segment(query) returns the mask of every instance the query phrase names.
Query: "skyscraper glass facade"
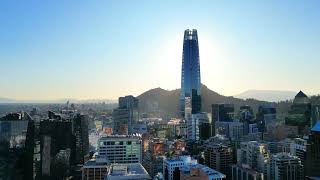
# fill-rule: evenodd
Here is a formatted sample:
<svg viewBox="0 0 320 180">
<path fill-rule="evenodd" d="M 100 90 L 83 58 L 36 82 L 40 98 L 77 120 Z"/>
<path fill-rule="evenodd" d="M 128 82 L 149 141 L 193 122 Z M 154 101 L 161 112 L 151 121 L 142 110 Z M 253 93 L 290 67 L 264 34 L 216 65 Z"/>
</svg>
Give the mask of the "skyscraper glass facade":
<svg viewBox="0 0 320 180">
<path fill-rule="evenodd" d="M 196 113 L 200 112 L 201 108 L 200 88 L 201 88 L 200 70 L 199 49 L 198 41 L 197 30 L 193 29 L 193 30 L 186 29 L 184 33 L 183 51 L 182 60 L 181 86 L 180 105 L 180 110 L 183 115 L 184 113 L 185 97 L 191 97 L 192 99 L 192 113 Z"/>
</svg>

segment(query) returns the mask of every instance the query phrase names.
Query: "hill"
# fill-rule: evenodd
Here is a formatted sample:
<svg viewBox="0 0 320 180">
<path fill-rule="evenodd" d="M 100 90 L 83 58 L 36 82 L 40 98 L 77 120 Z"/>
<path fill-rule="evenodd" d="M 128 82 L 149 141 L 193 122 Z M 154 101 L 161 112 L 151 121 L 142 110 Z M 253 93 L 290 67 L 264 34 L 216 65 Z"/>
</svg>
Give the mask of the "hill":
<svg viewBox="0 0 320 180">
<path fill-rule="evenodd" d="M 137 97 L 139 100 L 139 104 L 140 112 L 161 114 L 159 115 L 169 114 L 172 116 L 177 116 L 179 113 L 178 108 L 179 110 L 179 103 L 180 89 L 172 90 L 170 91 L 159 88 L 155 88 L 147 91 Z M 236 111 L 241 105 L 248 105 L 252 107 L 256 111 L 258 106 L 262 104 L 269 104 L 270 102 L 256 100 L 254 99 L 245 99 L 235 98 L 231 96 L 224 96 L 217 93 L 211 90 L 206 86 L 202 85 L 201 89 L 202 105 L 202 111 L 207 112 L 211 112 L 211 105 L 215 103 L 230 103 L 235 104 Z"/>
</svg>

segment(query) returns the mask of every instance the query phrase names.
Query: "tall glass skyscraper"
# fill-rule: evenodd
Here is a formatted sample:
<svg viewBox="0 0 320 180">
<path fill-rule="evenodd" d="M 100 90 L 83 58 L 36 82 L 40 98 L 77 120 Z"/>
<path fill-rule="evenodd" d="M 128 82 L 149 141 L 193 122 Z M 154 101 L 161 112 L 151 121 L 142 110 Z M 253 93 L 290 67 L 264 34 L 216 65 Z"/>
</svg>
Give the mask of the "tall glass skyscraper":
<svg viewBox="0 0 320 180">
<path fill-rule="evenodd" d="M 200 93 L 201 87 L 200 70 L 199 49 L 197 31 L 196 29 L 191 30 L 187 29 L 184 33 L 183 49 L 182 62 L 181 85 L 180 104 L 180 110 L 182 114 L 184 114 L 185 100 L 186 97 L 191 97 L 192 105 L 192 114 L 199 113 L 201 110 L 201 100 Z"/>
</svg>

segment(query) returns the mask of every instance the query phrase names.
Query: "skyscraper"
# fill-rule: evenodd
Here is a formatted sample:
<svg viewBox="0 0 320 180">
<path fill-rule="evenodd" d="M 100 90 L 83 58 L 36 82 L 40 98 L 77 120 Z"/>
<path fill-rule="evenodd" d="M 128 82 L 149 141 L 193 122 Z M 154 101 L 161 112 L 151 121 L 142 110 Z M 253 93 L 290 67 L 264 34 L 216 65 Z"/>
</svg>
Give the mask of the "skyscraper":
<svg viewBox="0 0 320 180">
<path fill-rule="evenodd" d="M 201 103 L 200 90 L 201 86 L 200 73 L 199 47 L 198 42 L 197 30 L 193 29 L 193 30 L 186 29 L 184 33 L 183 50 L 182 61 L 181 84 L 180 105 L 180 109 L 182 116 L 184 113 L 185 97 L 192 97 L 192 114 L 199 113 L 201 110 Z"/>
</svg>

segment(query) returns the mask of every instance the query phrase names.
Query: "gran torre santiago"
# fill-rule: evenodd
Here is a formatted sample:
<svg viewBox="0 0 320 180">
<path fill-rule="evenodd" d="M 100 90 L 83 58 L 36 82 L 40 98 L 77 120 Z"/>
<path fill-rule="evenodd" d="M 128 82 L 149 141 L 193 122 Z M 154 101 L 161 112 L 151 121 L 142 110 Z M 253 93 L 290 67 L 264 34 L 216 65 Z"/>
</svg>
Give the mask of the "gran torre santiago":
<svg viewBox="0 0 320 180">
<path fill-rule="evenodd" d="M 180 105 L 180 109 L 181 115 L 185 115 L 185 108 L 186 104 L 190 104 L 191 108 L 192 114 L 199 113 L 201 110 L 201 95 L 200 97 L 201 89 L 200 67 L 199 48 L 197 30 L 195 29 L 188 29 L 184 31 L 183 49 L 182 60 L 181 83 Z M 185 102 L 189 100 L 191 102 Z"/>
</svg>

